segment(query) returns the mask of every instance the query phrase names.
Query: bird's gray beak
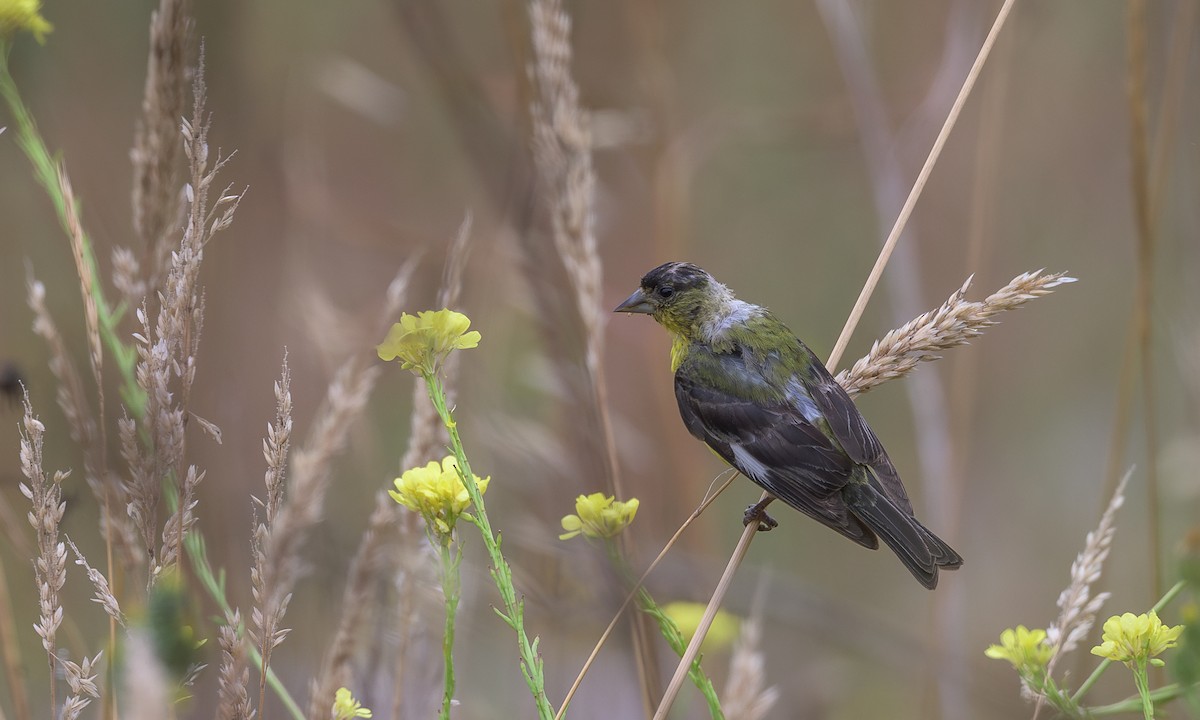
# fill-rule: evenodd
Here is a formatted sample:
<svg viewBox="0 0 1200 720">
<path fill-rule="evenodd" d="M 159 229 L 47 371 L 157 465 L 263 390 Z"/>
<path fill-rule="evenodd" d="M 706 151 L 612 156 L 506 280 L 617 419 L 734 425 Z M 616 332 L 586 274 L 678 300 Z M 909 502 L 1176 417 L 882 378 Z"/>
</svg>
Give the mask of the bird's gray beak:
<svg viewBox="0 0 1200 720">
<path fill-rule="evenodd" d="M 640 287 L 624 301 L 615 308 L 613 312 L 618 312 L 648 314 L 653 314 L 655 310 L 654 306 Z"/>
</svg>

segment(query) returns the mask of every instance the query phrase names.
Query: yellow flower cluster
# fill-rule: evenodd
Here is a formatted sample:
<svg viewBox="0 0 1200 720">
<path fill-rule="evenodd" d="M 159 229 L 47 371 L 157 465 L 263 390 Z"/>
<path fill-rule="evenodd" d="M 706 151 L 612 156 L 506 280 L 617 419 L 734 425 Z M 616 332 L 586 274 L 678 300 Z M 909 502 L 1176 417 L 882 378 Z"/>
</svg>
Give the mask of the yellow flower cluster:
<svg viewBox="0 0 1200 720">
<path fill-rule="evenodd" d="M 562 541 L 582 534 L 588 537 L 608 539 L 616 536 L 633 521 L 640 502 L 635 498 L 625 501 L 615 501 L 613 496 L 605 496 L 602 492 L 579 496 L 576 501 L 576 514 L 565 516 L 560 523 L 567 532 L 559 536 Z"/>
<path fill-rule="evenodd" d="M 1103 625 L 1102 644 L 1090 650 L 1094 654 L 1114 661 L 1126 663 L 1144 662 L 1174 646 L 1184 629 L 1183 625 L 1169 627 L 1164 625 L 1154 611 L 1147 614 L 1136 615 L 1129 613 L 1109 618 Z M 1149 660 L 1152 664 L 1161 665 L 1162 660 Z"/>
<path fill-rule="evenodd" d="M 1001 645 L 990 645 L 984 653 L 988 658 L 1008 660 L 1019 671 L 1034 671 L 1044 668 L 1052 657 L 1053 649 L 1046 641 L 1046 632 L 1041 629 L 1030 630 L 1020 624 L 1016 629 L 1007 629 L 1002 632 L 1000 637 Z"/>
<path fill-rule="evenodd" d="M 393 325 L 382 343 L 377 346 L 378 355 L 383 361 L 399 360 L 404 369 L 411 369 L 423 374 L 432 374 L 451 351 L 477 347 L 481 337 L 478 331 L 468 331 L 470 320 L 466 315 L 446 309 L 437 311 L 422 311 L 416 316 L 402 314 L 400 322 Z"/>
<path fill-rule="evenodd" d="M 685 643 L 689 642 L 698 628 L 706 609 L 705 604 L 685 601 L 675 601 L 662 607 L 663 612 L 673 621 L 683 637 Z M 718 610 L 700 648 L 705 652 L 713 652 L 731 645 L 738 633 L 739 622 L 737 617 L 723 610 Z"/>
<path fill-rule="evenodd" d="M 352 720 L 356 718 L 372 718 L 372 711 L 364 707 L 355 699 L 347 688 L 343 687 L 337 690 L 332 708 L 332 716 L 334 720 Z"/>
<path fill-rule="evenodd" d="M 45 18 L 40 15 L 41 0 L 0 0 L 0 39 L 20 31 L 26 31 L 31 33 L 40 44 L 44 41 L 44 36 L 52 30 L 52 26 Z"/>
<path fill-rule="evenodd" d="M 389 490 L 389 495 L 397 502 L 422 515 L 433 531 L 440 536 L 448 536 L 453 530 L 457 521 L 471 504 L 468 492 L 459 475 L 455 456 L 447 456 L 439 463 L 431 462 L 423 467 L 416 467 L 405 472 L 394 481 L 396 490 Z M 482 478 L 475 476 L 475 481 L 481 494 L 485 492 L 490 482 L 490 477 Z"/>
</svg>

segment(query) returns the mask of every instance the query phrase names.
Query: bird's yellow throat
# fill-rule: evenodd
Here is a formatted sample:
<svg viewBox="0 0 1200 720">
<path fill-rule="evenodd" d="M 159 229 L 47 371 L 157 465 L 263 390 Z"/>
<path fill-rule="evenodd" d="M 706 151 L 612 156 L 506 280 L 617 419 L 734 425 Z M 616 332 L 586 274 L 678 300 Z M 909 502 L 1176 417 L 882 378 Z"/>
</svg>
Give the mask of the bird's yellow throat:
<svg viewBox="0 0 1200 720">
<path fill-rule="evenodd" d="M 671 371 L 675 372 L 685 359 L 688 351 L 689 342 L 681 334 L 673 333 L 673 340 L 671 348 Z"/>
</svg>

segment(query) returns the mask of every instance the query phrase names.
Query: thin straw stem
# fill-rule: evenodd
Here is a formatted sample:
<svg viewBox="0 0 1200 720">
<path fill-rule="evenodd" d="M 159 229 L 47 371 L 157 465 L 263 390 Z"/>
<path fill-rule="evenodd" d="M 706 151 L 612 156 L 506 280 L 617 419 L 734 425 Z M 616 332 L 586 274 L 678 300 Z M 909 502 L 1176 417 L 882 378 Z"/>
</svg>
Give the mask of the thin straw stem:
<svg viewBox="0 0 1200 720">
<path fill-rule="evenodd" d="M 874 290 L 949 135 L 1014 4 L 1016 0 L 1005 0 L 956 98 L 887 240 L 858 298 L 826 364 L 831 370 L 837 366 Z M 698 628 L 680 661 L 654 716 L 654 720 L 663 720 L 671 708 L 730 585 L 734 574 L 747 552 L 757 529 L 757 523 L 750 522 L 746 527 L 711 598 Z M 769 498 L 769 494 L 763 493 L 762 500 Z"/>
<path fill-rule="evenodd" d="M 1005 0 L 958 95 L 955 100 L 926 160 L 859 296 L 827 363 L 832 368 L 838 364 L 891 255 L 900 237 L 949 136 L 1003 25 L 1016 0 Z"/>
<path fill-rule="evenodd" d="M 555 716 L 555 720 L 561 720 L 570 702 L 596 658 L 628 606 L 636 596 L 648 576 L 652 573 L 688 527 L 729 487 L 739 474 L 735 472 L 707 497 L 680 526 L 632 587 L 593 649 L 574 681 Z"/>
</svg>

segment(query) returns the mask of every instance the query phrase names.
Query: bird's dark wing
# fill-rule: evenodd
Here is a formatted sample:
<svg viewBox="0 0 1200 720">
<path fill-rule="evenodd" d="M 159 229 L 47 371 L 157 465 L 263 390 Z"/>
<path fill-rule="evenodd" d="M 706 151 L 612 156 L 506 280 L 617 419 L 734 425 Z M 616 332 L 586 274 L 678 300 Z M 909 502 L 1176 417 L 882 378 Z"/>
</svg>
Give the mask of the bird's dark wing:
<svg viewBox="0 0 1200 720">
<path fill-rule="evenodd" d="M 687 429 L 750 479 L 784 502 L 866 547 L 877 548 L 877 537 L 857 518 L 848 511 L 840 493 L 854 469 L 854 462 L 806 419 L 797 408 L 747 365 L 739 352 L 717 353 L 694 347 L 675 375 L 675 391 L 681 414 Z"/>
<path fill-rule="evenodd" d="M 814 402 L 827 421 L 835 437 L 852 461 L 870 466 L 879 481 L 883 491 L 890 499 L 909 514 L 913 513 L 911 503 L 895 468 L 882 445 L 842 386 L 838 384 L 819 359 L 801 342 L 801 350 L 809 356 L 813 370 L 810 381 L 805 383 Z"/>
</svg>

